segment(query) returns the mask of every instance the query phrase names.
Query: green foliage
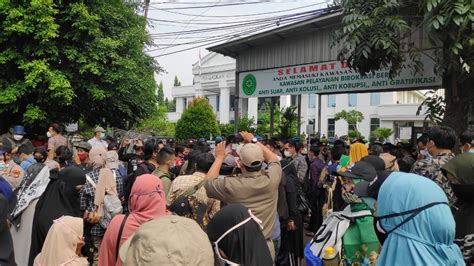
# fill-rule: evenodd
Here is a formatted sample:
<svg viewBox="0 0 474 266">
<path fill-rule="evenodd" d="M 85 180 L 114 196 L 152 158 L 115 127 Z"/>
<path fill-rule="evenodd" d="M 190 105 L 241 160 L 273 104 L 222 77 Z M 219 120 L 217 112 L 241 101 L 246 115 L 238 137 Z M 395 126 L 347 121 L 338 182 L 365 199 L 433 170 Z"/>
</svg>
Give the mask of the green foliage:
<svg viewBox="0 0 474 266">
<path fill-rule="evenodd" d="M 181 83 L 176 75 L 175 74 L 174 82 L 174 86 L 177 87 L 177 86 L 181 86 Z"/>
<path fill-rule="evenodd" d="M 230 135 L 234 134 L 234 128 L 235 128 L 234 124 L 220 124 L 219 127 L 220 127 L 221 135 L 226 137 Z"/>
<path fill-rule="evenodd" d="M 427 107 L 424 113 L 425 117 L 425 120 L 429 120 L 436 124 L 442 123 L 441 122 L 445 112 L 445 108 L 444 97 L 437 94 L 436 95 L 436 91 L 431 90 L 425 93 L 427 97 L 421 104 L 417 110 L 416 115 L 420 115 L 420 114 L 423 109 L 423 107 Z"/>
<path fill-rule="evenodd" d="M 249 132 L 253 134 L 257 134 L 257 126 L 254 118 L 249 118 L 248 116 L 244 116 L 239 119 L 239 121 L 238 132 L 245 131 Z M 234 134 L 234 130 L 235 126 L 234 124 L 221 124 L 220 126 L 221 134 L 224 136 L 228 136 Z"/>
<path fill-rule="evenodd" d="M 298 106 L 290 106 L 281 110 L 280 123 L 278 127 L 278 129 L 279 137 L 283 139 L 289 139 L 297 135 L 297 128 L 298 127 L 300 123 L 298 120 L 298 115 L 296 111 L 297 107 Z"/>
<path fill-rule="evenodd" d="M 152 116 L 146 119 L 140 121 L 139 125 L 137 127 L 137 131 L 144 132 L 160 136 L 175 136 L 175 125 L 168 121 L 166 113 L 167 110 L 165 105 L 161 105 Z"/>
<path fill-rule="evenodd" d="M 352 110 L 348 112 L 344 110 L 341 111 L 335 114 L 335 119 L 336 121 L 341 120 L 341 119 L 346 121 L 349 125 L 353 125 L 356 132 L 358 132 L 357 125 L 358 127 L 358 123 L 362 122 L 364 119 L 363 113 L 359 111 L 355 110 Z"/>
<path fill-rule="evenodd" d="M 364 141 L 365 141 L 365 136 L 363 136 L 360 132 L 353 130 L 349 130 L 348 135 L 348 136 L 350 140 L 361 139 Z"/>
<path fill-rule="evenodd" d="M 207 138 L 212 134 L 214 136 L 220 135 L 220 129 L 211 105 L 209 103 L 207 99 L 203 98 L 195 98 L 188 107 L 183 113 L 181 117 L 178 121 L 176 125 L 176 138 L 181 140 L 188 139 L 193 139 L 202 137 Z"/>
<path fill-rule="evenodd" d="M 154 73 L 161 70 L 153 58 L 143 52 L 146 45 L 151 42 L 145 30 L 146 21 L 143 17 L 136 14 L 133 7 L 119 0 L 63 1 L 42 0 L 26 1 L 10 0 L 0 2 L 0 100 L 3 129 L 17 123 L 24 123 L 34 127 L 51 121 L 68 122 L 82 120 L 89 125 L 100 124 L 121 127 L 133 124 L 153 113 L 156 101 Z"/>
<path fill-rule="evenodd" d="M 176 112 L 176 100 L 174 99 L 171 101 L 170 102 L 168 98 L 165 98 L 164 105 L 166 106 L 167 112 Z"/>
<path fill-rule="evenodd" d="M 388 139 L 394 132 L 391 128 L 378 128 L 371 132 L 371 138 L 375 138 L 379 140 L 384 141 Z"/>
<path fill-rule="evenodd" d="M 157 99 L 158 104 L 161 105 L 165 105 L 164 92 L 163 87 L 163 83 L 161 80 L 158 86 Z"/>
</svg>

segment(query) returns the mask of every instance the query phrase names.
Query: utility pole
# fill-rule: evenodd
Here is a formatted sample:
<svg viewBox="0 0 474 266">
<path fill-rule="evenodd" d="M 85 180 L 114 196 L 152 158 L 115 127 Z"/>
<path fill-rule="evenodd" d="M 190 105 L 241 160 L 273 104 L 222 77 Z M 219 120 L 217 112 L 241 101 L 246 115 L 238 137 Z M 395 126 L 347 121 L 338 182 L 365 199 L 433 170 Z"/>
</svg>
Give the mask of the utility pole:
<svg viewBox="0 0 474 266">
<path fill-rule="evenodd" d="M 147 19 L 148 12 L 150 1 L 151 0 L 145 0 L 144 15 L 145 19 Z"/>
</svg>

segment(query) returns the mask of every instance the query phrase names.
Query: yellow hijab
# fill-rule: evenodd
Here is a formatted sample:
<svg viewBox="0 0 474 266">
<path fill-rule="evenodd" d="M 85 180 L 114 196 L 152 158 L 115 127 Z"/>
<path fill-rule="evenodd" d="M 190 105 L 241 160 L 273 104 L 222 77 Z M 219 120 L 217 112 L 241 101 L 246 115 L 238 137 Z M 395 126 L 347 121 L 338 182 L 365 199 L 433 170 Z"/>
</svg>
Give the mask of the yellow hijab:
<svg viewBox="0 0 474 266">
<path fill-rule="evenodd" d="M 349 165 L 351 165 L 359 161 L 364 157 L 368 155 L 368 150 L 366 146 L 362 143 L 356 142 L 350 145 L 350 161 Z"/>
</svg>

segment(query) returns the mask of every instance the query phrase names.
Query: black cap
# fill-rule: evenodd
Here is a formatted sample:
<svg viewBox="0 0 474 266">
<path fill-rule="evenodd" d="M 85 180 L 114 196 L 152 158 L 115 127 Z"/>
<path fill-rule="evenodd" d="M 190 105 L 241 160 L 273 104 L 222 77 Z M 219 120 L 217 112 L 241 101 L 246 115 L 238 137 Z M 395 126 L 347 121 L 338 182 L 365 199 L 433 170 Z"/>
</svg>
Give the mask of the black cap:
<svg viewBox="0 0 474 266">
<path fill-rule="evenodd" d="M 390 171 L 377 171 L 377 176 L 370 182 L 361 182 L 356 184 L 354 190 L 354 192 L 357 196 L 362 197 L 370 197 L 376 199 L 378 198 L 379 191 L 382 185 L 392 172 Z"/>
<path fill-rule="evenodd" d="M 385 162 L 379 156 L 373 155 L 369 155 L 364 157 L 360 160 L 362 161 L 370 163 L 375 169 L 377 171 L 381 171 L 385 170 Z"/>
<path fill-rule="evenodd" d="M 12 148 L 12 147 L 8 142 L 6 143 L 1 142 L 1 139 L 0 142 L 0 155 L 2 155 L 6 152 L 11 152 Z"/>
<path fill-rule="evenodd" d="M 377 176 L 377 173 L 375 169 L 370 163 L 362 161 L 358 161 L 354 165 L 343 172 L 337 172 L 337 174 L 344 177 L 353 178 L 358 178 L 363 179 L 370 182 L 371 181 Z"/>
</svg>

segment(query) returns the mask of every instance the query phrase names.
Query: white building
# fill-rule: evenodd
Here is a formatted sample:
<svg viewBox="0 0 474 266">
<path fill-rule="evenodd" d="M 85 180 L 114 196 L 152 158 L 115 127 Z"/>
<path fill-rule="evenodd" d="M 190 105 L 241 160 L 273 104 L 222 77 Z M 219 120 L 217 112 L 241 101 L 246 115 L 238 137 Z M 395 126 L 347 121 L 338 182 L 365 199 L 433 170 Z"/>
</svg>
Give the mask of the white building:
<svg viewBox="0 0 474 266">
<path fill-rule="evenodd" d="M 396 134 L 392 138 L 407 138 L 406 127 L 413 128 L 409 135 L 421 132 L 424 125 L 424 115 L 417 116 L 416 112 L 420 104 L 425 98 L 422 91 L 398 91 L 393 92 L 358 93 L 348 94 L 321 95 L 321 133 L 331 138 L 335 133 L 339 136 L 346 135 L 349 130 L 349 125 L 343 120 L 335 121 L 334 116 L 338 111 L 356 109 L 364 114 L 364 119 L 358 126 L 359 131 L 368 138 L 371 131 L 379 127 L 392 128 Z M 172 87 L 172 95 L 176 102 L 176 112 L 168 113 L 169 120 L 175 122 L 179 119 L 186 106 L 196 96 L 207 97 L 215 112 L 220 124 L 234 123 L 235 77 L 235 59 L 215 53 L 210 53 L 203 58 L 200 67 L 199 62 L 193 63 L 194 84 L 188 86 Z M 302 123 L 301 132 L 306 134 L 318 131 L 318 94 L 308 94 L 301 97 L 301 117 Z M 258 112 L 270 98 L 259 98 L 255 97 L 246 99 L 239 98 L 239 114 L 253 117 L 258 121 Z M 297 105 L 297 96 L 279 96 L 279 102 L 280 108 Z"/>
</svg>

